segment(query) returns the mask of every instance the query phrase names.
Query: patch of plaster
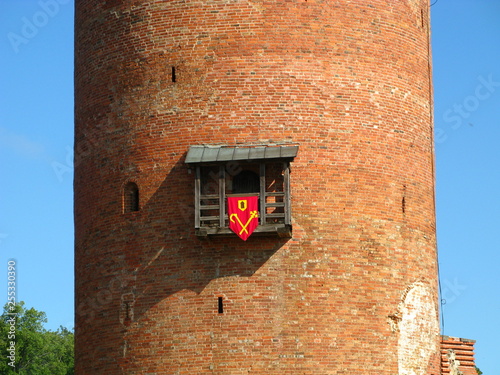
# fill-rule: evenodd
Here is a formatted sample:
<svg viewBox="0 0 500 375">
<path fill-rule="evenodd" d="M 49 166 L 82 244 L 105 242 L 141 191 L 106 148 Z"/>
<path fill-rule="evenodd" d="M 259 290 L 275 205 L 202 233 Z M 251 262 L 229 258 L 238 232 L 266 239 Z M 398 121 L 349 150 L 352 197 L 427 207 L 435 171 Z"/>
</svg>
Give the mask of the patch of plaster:
<svg viewBox="0 0 500 375">
<path fill-rule="evenodd" d="M 432 293 L 429 287 L 422 282 L 416 282 L 408 287 L 403 296 L 397 312 L 389 317 L 393 332 L 399 331 L 398 346 L 398 361 L 399 375 L 425 375 L 428 368 L 432 356 L 439 350 L 438 345 L 439 326 L 435 301 Z"/>
<path fill-rule="evenodd" d="M 450 348 L 447 353 L 448 360 L 450 373 L 448 374 L 451 375 L 464 375 L 462 374 L 464 373 L 459 370 L 460 362 L 456 359 L 456 355 L 454 351 Z"/>
</svg>

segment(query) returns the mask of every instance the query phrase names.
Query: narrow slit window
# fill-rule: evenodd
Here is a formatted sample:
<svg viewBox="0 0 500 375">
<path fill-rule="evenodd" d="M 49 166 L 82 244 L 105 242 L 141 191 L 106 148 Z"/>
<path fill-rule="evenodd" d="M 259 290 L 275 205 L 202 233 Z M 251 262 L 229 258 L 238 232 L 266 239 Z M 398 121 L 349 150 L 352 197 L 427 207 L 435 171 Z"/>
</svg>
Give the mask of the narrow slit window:
<svg viewBox="0 0 500 375">
<path fill-rule="evenodd" d="M 176 80 L 176 69 L 173 65 L 171 69 L 171 74 L 172 82 L 174 82 L 175 84 Z"/>
<path fill-rule="evenodd" d="M 123 203 L 124 213 L 139 211 L 139 190 L 137 184 L 133 182 L 128 182 L 124 188 Z"/>
<path fill-rule="evenodd" d="M 223 297 L 218 297 L 218 313 L 221 314 L 224 312 L 223 303 Z"/>
</svg>

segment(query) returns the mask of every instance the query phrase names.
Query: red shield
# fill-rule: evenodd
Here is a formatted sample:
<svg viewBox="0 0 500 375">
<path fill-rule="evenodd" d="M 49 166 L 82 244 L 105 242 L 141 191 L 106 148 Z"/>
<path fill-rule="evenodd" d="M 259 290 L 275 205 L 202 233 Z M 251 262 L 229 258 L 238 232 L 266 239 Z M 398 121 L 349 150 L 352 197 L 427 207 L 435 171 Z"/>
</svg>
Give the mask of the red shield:
<svg viewBox="0 0 500 375">
<path fill-rule="evenodd" d="M 228 197 L 229 228 L 234 232 L 242 239 L 246 241 L 258 225 L 258 196 L 252 196 L 248 197 Z"/>
</svg>

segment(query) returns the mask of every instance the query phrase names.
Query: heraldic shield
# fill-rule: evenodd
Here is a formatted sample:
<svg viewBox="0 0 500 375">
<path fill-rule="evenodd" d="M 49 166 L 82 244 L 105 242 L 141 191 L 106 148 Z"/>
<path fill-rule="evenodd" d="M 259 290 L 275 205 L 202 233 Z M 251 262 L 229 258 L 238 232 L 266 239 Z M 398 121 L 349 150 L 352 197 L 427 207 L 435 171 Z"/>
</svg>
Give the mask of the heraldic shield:
<svg viewBox="0 0 500 375">
<path fill-rule="evenodd" d="M 228 197 L 228 213 L 230 221 L 229 224 L 229 228 L 234 232 L 242 239 L 246 241 L 258 225 L 259 221 L 258 218 L 258 196 L 250 196 L 248 197 Z"/>
</svg>

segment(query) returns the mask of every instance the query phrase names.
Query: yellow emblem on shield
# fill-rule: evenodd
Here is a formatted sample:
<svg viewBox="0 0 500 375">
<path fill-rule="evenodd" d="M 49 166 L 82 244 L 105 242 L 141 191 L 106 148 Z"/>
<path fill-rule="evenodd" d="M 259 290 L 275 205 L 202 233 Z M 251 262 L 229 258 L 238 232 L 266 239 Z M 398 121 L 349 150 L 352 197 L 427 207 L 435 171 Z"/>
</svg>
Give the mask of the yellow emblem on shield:
<svg viewBox="0 0 500 375">
<path fill-rule="evenodd" d="M 241 211 L 245 211 L 247 208 L 248 201 L 246 200 L 238 200 L 238 207 Z"/>
</svg>

